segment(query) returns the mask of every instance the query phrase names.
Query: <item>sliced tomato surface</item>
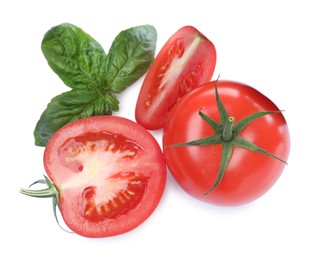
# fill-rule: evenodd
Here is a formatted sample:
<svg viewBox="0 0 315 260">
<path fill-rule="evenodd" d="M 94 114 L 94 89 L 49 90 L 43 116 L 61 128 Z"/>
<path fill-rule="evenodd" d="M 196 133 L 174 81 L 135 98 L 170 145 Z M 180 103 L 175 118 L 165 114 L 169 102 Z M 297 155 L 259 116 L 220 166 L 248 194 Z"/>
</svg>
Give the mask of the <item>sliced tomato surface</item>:
<svg viewBox="0 0 315 260">
<path fill-rule="evenodd" d="M 201 84 L 210 81 L 214 71 L 216 62 L 216 51 L 212 42 L 207 39 L 204 35 L 195 28 L 191 26 L 185 26 L 178 30 L 164 45 L 153 62 L 147 73 L 142 85 L 137 102 L 135 111 L 136 121 L 149 130 L 159 129 L 163 127 L 172 108 L 180 98 Z"/>
<path fill-rule="evenodd" d="M 44 163 L 47 173 L 59 192 L 60 210 L 65 222 L 71 230 L 78 234 L 89 237 L 103 237 L 121 234 L 133 229 L 146 220 L 152 213 L 160 200 L 165 186 L 166 176 L 166 168 L 160 147 L 152 135 L 140 125 L 127 119 L 115 116 L 96 116 L 75 121 L 60 129 L 50 140 L 45 150 Z"/>
</svg>

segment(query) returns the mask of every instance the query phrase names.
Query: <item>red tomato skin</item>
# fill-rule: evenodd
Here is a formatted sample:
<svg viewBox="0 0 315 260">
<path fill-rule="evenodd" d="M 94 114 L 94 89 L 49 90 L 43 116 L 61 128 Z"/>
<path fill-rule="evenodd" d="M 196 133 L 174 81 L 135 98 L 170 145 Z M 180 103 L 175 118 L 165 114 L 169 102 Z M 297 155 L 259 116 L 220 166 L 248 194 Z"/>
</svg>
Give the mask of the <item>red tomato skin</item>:
<svg viewBox="0 0 315 260">
<path fill-rule="evenodd" d="M 206 82 L 210 81 L 214 71 L 216 62 L 216 51 L 215 47 L 211 41 L 207 39 L 204 35 L 195 28 L 191 26 L 184 26 L 178 30 L 175 34 L 171 36 L 161 49 L 157 56 L 151 65 L 144 79 L 138 98 L 136 106 L 135 115 L 136 121 L 147 129 L 154 130 L 159 129 L 163 127 L 172 108 L 180 98 L 193 89 Z M 193 53 L 193 54 L 179 70 L 174 66 L 169 67 L 172 71 L 177 69 L 177 72 L 172 72 L 172 78 L 168 79 L 162 91 L 159 90 L 160 83 L 166 75 L 160 76 L 165 72 L 160 68 L 167 67 L 170 61 L 170 50 L 178 48 L 178 53 L 175 52 L 176 57 L 184 55 L 191 43 L 197 39 L 201 40 Z M 152 97 L 152 101 L 148 100 L 148 96 Z"/>
<path fill-rule="evenodd" d="M 49 141 L 46 147 L 44 155 L 44 164 L 47 174 L 59 191 L 59 195 L 60 203 L 59 208 L 65 223 L 72 231 L 82 236 L 95 238 L 106 237 L 122 234 L 135 228 L 144 222 L 153 212 L 157 206 L 162 196 L 164 190 L 166 179 L 166 167 L 163 155 L 160 147 L 153 136 L 148 131 L 138 124 L 128 119 L 116 116 L 96 116 L 82 119 L 73 122 L 60 129 Z M 149 179 L 148 183 L 140 203 L 126 214 L 121 215 L 114 218 L 109 218 L 102 221 L 92 222 L 83 217 L 80 211 L 82 195 L 83 193 L 82 189 L 64 189 L 63 185 L 77 173 L 73 172 L 61 164 L 58 158 L 59 149 L 69 137 L 91 132 L 99 132 L 105 131 L 110 133 L 123 135 L 141 146 L 146 153 L 136 160 L 140 160 L 140 164 L 135 166 L 139 173 Z"/>
<path fill-rule="evenodd" d="M 284 168 L 285 164 L 271 157 L 237 147 L 234 150 L 225 175 L 217 187 L 207 195 L 201 195 L 210 189 L 216 180 L 220 165 L 222 145 L 171 147 L 165 148 L 169 145 L 198 139 L 215 134 L 212 129 L 198 114 L 199 110 L 220 123 L 220 117 L 215 99 L 214 80 L 193 91 L 182 99 L 173 109 L 165 126 L 163 137 L 163 148 L 167 165 L 176 182 L 189 194 L 199 200 L 209 203 L 224 206 L 236 206 L 248 203 L 255 200 L 264 194 L 273 186 L 280 176 Z M 284 160 L 288 159 L 290 147 L 290 139 L 288 127 L 285 119 L 280 112 L 257 119 L 240 132 L 240 136 Z M 235 117 L 235 124 L 241 119 L 255 112 L 262 111 L 275 111 L 279 110 L 273 102 L 253 88 L 241 83 L 230 81 L 219 81 L 218 86 L 219 95 L 229 115 Z"/>
</svg>

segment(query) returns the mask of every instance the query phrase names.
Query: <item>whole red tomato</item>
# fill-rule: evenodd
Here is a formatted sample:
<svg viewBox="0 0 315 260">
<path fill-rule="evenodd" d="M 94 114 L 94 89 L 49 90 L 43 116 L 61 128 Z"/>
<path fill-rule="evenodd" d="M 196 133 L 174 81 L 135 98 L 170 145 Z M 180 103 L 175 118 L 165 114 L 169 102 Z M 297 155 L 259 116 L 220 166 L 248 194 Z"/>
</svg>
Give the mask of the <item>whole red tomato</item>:
<svg viewBox="0 0 315 260">
<path fill-rule="evenodd" d="M 181 187 L 192 196 L 203 201 L 220 205 L 239 205 L 253 201 L 269 190 L 279 178 L 284 168 L 289 154 L 290 146 L 289 130 L 285 119 L 275 104 L 265 96 L 253 88 L 244 84 L 230 81 L 215 81 L 205 84 L 184 97 L 173 109 L 165 126 L 163 137 L 163 147 L 166 160 L 169 170 Z"/>
<path fill-rule="evenodd" d="M 58 205 L 63 218 L 68 227 L 77 234 L 88 237 L 106 237 L 121 234 L 133 229 L 146 220 L 152 213 L 158 204 L 164 189 L 166 178 L 166 168 L 160 147 L 152 135 L 140 125 L 127 119 L 115 116 L 96 116 L 78 120 L 68 124 L 55 133 L 49 141 L 46 147 L 44 157 L 44 165 L 48 176 L 42 181 L 50 187 L 40 191 L 24 189 L 20 190 L 23 194 L 40 197 L 53 197 L 55 206 Z"/>
<path fill-rule="evenodd" d="M 149 129 L 159 129 L 163 127 L 172 108 L 180 98 L 193 89 L 206 82 L 210 81 L 213 74 L 216 62 L 216 51 L 213 43 L 209 40 L 200 32 L 195 28 L 191 26 L 184 26 L 168 39 L 153 62 L 148 71 L 143 82 L 136 105 L 135 116 L 138 123 Z"/>
</svg>

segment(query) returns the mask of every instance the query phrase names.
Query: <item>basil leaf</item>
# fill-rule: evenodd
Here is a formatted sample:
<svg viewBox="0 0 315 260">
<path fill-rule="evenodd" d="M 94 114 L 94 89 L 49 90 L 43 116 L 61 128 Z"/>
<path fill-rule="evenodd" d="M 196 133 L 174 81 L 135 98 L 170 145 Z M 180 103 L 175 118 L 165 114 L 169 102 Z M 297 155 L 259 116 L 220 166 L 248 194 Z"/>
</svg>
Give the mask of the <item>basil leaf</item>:
<svg viewBox="0 0 315 260">
<path fill-rule="evenodd" d="M 41 47 L 44 55 L 49 65 L 53 70 L 63 81 L 68 87 L 75 89 L 80 89 L 87 88 L 91 90 L 97 88 L 105 87 L 105 65 L 106 55 L 101 45 L 90 36 L 77 26 L 68 23 L 64 23 L 50 29 L 43 38 Z"/>
<path fill-rule="evenodd" d="M 107 86 L 115 93 L 119 93 L 137 80 L 146 72 L 153 60 L 156 47 L 157 33 L 154 27 L 150 25 L 144 25 L 125 30 L 118 34 L 118 35 L 113 42 L 108 54 L 106 62 L 106 74 Z"/>
<path fill-rule="evenodd" d="M 118 101 L 116 97 L 110 94 L 106 95 L 97 95 L 93 94 L 87 90 L 81 89 L 65 92 L 53 98 L 41 116 L 34 130 L 35 144 L 38 146 L 45 146 L 52 135 L 60 128 L 68 123 L 81 118 L 98 115 L 111 115 L 112 111 L 118 111 Z"/>
<path fill-rule="evenodd" d="M 99 43 L 77 26 L 68 23 L 64 23 L 50 29 L 44 36 L 41 47 L 44 55 L 49 65 L 53 70 L 72 90 L 61 94 L 52 99 L 45 110 L 42 114 L 34 130 L 35 144 L 39 146 L 45 146 L 52 135 L 60 128 L 68 123 L 81 118 L 97 115 L 109 115 L 114 111 L 118 111 L 119 105 L 117 98 L 113 93 L 119 93 L 138 79 L 146 72 L 153 60 L 156 46 L 157 33 L 153 26 L 147 25 L 135 27 L 121 32 L 115 39 L 107 56 Z"/>
</svg>

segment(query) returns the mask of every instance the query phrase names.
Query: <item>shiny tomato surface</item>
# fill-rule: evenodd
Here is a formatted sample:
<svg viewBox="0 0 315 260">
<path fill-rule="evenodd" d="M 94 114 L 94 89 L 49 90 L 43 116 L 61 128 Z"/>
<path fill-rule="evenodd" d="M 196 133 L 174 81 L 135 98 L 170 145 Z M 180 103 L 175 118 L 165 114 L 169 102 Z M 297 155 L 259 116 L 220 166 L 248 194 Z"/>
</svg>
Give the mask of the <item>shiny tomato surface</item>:
<svg viewBox="0 0 315 260">
<path fill-rule="evenodd" d="M 218 175 L 222 154 L 222 144 L 199 146 L 186 146 L 178 147 L 169 145 L 182 143 L 203 138 L 214 134 L 214 130 L 199 116 L 199 110 L 220 124 L 220 114 L 216 103 L 215 88 L 216 81 L 205 84 L 184 97 L 173 109 L 165 126 L 163 137 L 163 148 L 168 168 L 180 186 L 192 196 L 200 200 L 213 204 L 234 206 L 250 202 L 258 198 L 268 191 L 279 178 L 286 164 L 274 158 L 263 154 L 238 147 L 234 148 L 226 171 L 221 181 L 215 189 L 208 193 L 207 192 L 214 184 Z M 239 135 L 254 144 L 264 149 L 285 161 L 289 158 L 290 140 L 288 126 L 282 113 L 275 113 L 257 119 L 253 121 L 241 131 Z M 261 111 L 278 111 L 277 106 L 268 98 L 250 86 L 241 83 L 229 81 L 218 81 L 218 92 L 228 114 L 235 118 L 235 124 L 245 117 L 253 113 Z"/>
</svg>

